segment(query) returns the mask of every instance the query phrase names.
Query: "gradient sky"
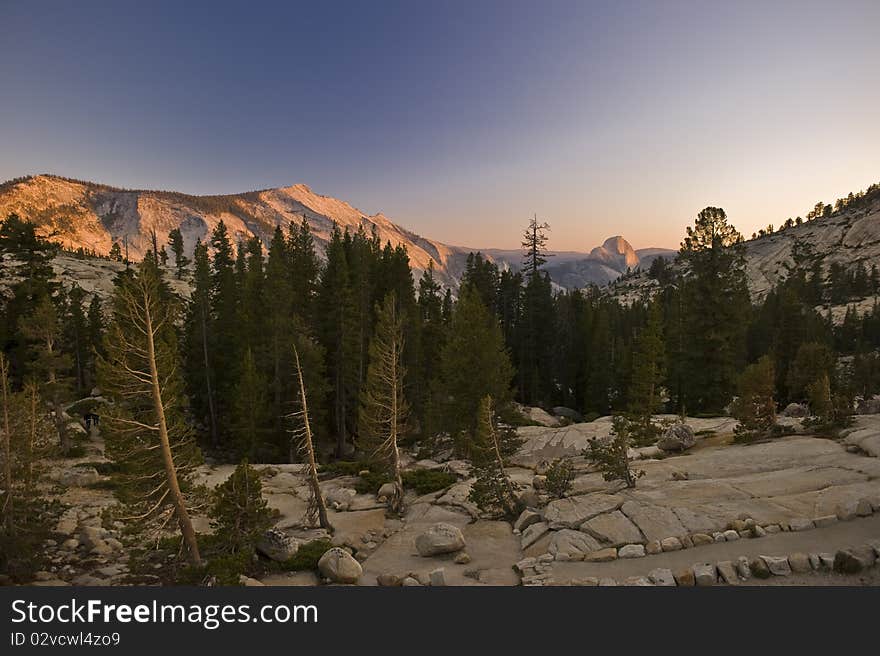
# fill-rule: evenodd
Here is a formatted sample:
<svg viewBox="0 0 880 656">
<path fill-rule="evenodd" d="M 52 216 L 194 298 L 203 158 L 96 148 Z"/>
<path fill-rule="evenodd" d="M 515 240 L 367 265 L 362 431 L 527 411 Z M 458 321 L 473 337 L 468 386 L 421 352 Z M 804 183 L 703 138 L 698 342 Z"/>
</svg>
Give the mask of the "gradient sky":
<svg viewBox="0 0 880 656">
<path fill-rule="evenodd" d="M 235 192 L 304 182 L 318 192 L 347 200 L 368 213 L 381 212 L 414 231 L 445 242 L 476 247 L 518 247 L 520 230 L 534 211 L 552 225 L 551 248 L 586 251 L 611 235 L 624 234 L 636 247 L 677 245 L 696 213 L 706 205 L 721 205 L 745 235 L 880 180 L 880 1 L 861 2 L 349 2 L 82 2 L 0 0 L 0 180 L 43 171 L 127 187 L 173 189 L 196 194 Z"/>
</svg>

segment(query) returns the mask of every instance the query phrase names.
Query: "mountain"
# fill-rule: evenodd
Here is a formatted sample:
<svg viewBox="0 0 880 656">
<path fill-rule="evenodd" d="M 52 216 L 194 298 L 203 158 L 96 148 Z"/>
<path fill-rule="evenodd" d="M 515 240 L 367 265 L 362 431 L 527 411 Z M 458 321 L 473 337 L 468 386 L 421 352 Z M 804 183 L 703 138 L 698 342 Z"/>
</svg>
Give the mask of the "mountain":
<svg viewBox="0 0 880 656">
<path fill-rule="evenodd" d="M 826 280 L 831 264 L 839 264 L 850 273 L 859 265 L 869 271 L 874 264 L 880 267 L 880 186 L 874 185 L 864 194 L 857 196 L 855 201 L 839 210 L 811 220 L 779 229 L 775 232 L 745 242 L 746 268 L 747 281 L 753 300 L 759 301 L 786 276 L 786 266 L 792 264 L 792 248 L 797 241 L 811 245 L 821 262 Z M 612 286 L 612 294 L 622 301 L 627 302 L 652 294 L 658 287 L 657 282 L 651 279 L 643 266 L 641 272 L 618 280 Z M 830 308 L 835 321 L 841 319 L 848 305 L 855 305 L 860 312 L 874 305 L 874 298 L 870 297 L 859 302 Z"/>
<path fill-rule="evenodd" d="M 37 224 L 43 234 L 53 234 L 56 241 L 71 249 L 83 248 L 103 255 L 109 252 L 114 242 L 127 243 L 131 260 L 139 260 L 152 246 L 153 230 L 160 246 L 167 244 L 169 231 L 179 226 L 184 238 L 185 248 L 191 252 L 197 240 L 206 241 L 218 223 L 224 220 L 234 240 L 244 240 L 256 234 L 267 246 L 277 225 L 285 227 L 292 221 L 299 223 L 304 215 L 309 222 L 319 253 L 323 253 L 334 223 L 353 231 L 363 225 L 369 235 L 374 226 L 382 242 L 406 245 L 416 280 L 433 259 L 439 282 L 454 287 L 463 271 L 467 255 L 470 251 L 425 238 L 395 224 L 381 213 L 369 216 L 345 202 L 313 192 L 307 185 L 301 185 L 220 196 L 194 196 L 176 192 L 122 189 L 48 175 L 40 175 L 13 180 L 0 185 L 0 221 L 13 212 Z"/>
<path fill-rule="evenodd" d="M 564 289 L 576 289 L 585 287 L 591 284 L 604 285 L 617 279 L 628 271 L 638 268 L 647 269 L 653 260 L 661 256 L 674 257 L 675 251 L 662 248 L 648 248 L 636 250 L 621 235 L 607 238 L 602 245 L 592 249 L 589 253 L 566 251 L 551 251 L 545 267 L 554 283 Z M 521 269 L 523 257 L 521 251 L 490 249 L 481 251 L 497 261 L 515 270 Z"/>
<path fill-rule="evenodd" d="M 37 224 L 44 235 L 52 235 L 68 249 L 80 249 L 106 256 L 114 242 L 127 245 L 130 259 L 139 260 L 151 247 L 154 231 L 159 247 L 167 244 L 169 231 L 180 227 L 186 251 L 191 252 L 197 240 L 206 241 L 218 223 L 224 220 L 234 241 L 242 241 L 256 234 L 267 246 L 276 226 L 308 219 L 320 255 L 325 250 L 334 222 L 354 232 L 362 225 L 368 233 L 375 228 L 382 242 L 407 247 L 416 280 L 433 259 L 437 279 L 446 286 L 456 288 L 465 267 L 467 255 L 478 250 L 504 268 L 519 269 L 522 263 L 521 250 L 476 249 L 453 246 L 421 236 L 398 225 L 382 214 L 367 215 L 346 202 L 318 194 L 303 184 L 229 195 L 197 196 L 168 191 L 120 189 L 101 184 L 39 174 L 0 184 L 0 222 L 12 212 Z M 623 237 L 614 236 L 589 253 L 566 251 L 553 252 L 545 267 L 559 288 L 574 289 L 593 284 L 605 285 L 631 269 L 648 266 L 653 258 L 673 251 L 653 248 L 636 251 Z"/>
</svg>

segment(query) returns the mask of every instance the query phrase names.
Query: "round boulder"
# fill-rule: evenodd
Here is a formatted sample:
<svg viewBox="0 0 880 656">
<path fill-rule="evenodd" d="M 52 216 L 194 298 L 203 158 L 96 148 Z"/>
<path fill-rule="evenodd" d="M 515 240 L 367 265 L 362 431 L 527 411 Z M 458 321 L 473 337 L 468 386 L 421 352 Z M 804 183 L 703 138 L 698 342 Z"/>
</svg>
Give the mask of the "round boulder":
<svg viewBox="0 0 880 656">
<path fill-rule="evenodd" d="M 415 538 L 415 544 L 416 548 L 420 556 L 427 557 L 448 553 L 456 553 L 465 547 L 465 541 L 460 529 L 448 523 L 436 523 Z"/>
<path fill-rule="evenodd" d="M 357 583 L 363 572 L 362 567 L 346 550 L 336 547 L 334 547 L 325 552 L 318 561 L 318 568 L 322 575 L 334 582 L 349 584 Z"/>
<path fill-rule="evenodd" d="M 299 542 L 294 538 L 277 529 L 268 529 L 256 544 L 256 550 L 273 561 L 282 562 L 287 560 L 294 556 L 297 552 L 299 547 Z"/>
<path fill-rule="evenodd" d="M 694 431 L 689 425 L 682 423 L 678 423 L 669 427 L 661 437 L 657 440 L 657 447 L 664 451 L 683 451 L 691 447 L 695 444 L 696 440 Z"/>
</svg>

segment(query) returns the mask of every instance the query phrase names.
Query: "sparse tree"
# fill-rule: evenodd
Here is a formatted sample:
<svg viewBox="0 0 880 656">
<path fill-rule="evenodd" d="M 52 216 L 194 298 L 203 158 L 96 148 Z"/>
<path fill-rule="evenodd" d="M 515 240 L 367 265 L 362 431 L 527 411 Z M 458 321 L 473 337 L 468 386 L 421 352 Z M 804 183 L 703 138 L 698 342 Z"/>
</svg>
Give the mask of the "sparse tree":
<svg viewBox="0 0 880 656">
<path fill-rule="evenodd" d="M 632 424 L 626 417 L 619 415 L 612 418 L 612 430 L 606 442 L 597 438 L 591 439 L 588 443 L 588 447 L 583 453 L 586 459 L 598 467 L 606 481 L 621 480 L 627 488 L 634 488 L 638 478 L 644 476 L 644 471 L 631 468 L 628 457 L 628 452 L 630 445 L 630 437 L 634 428 Z"/>
<path fill-rule="evenodd" d="M 391 510 L 398 513 L 403 512 L 403 486 L 399 448 L 399 441 L 406 431 L 409 406 L 404 396 L 405 370 L 403 363 L 404 345 L 402 321 L 397 305 L 396 294 L 389 293 L 377 310 L 377 324 L 369 350 L 370 360 L 365 385 L 361 395 L 359 422 L 361 439 L 375 457 L 381 461 L 396 487 L 395 495 L 390 502 Z"/>
<path fill-rule="evenodd" d="M 183 272 L 185 268 L 189 263 L 189 259 L 184 254 L 184 243 L 182 234 L 179 228 L 175 228 L 170 231 L 168 236 L 170 247 L 174 256 L 176 275 L 178 279 L 182 278 Z"/>
<path fill-rule="evenodd" d="M 773 359 L 769 356 L 763 356 L 758 362 L 750 365 L 744 370 L 738 382 L 738 396 L 731 408 L 732 414 L 740 422 L 734 431 L 745 441 L 768 435 L 776 425 L 775 378 L 775 369 Z"/>
<path fill-rule="evenodd" d="M 174 324 L 177 315 L 170 291 L 162 280 L 154 258 L 149 254 L 138 268 L 119 277 L 113 300 L 113 321 L 107 334 L 106 355 L 99 363 L 102 387 L 114 401 L 105 420 L 110 430 L 107 441 L 108 453 L 124 467 L 125 493 L 134 506 L 138 508 L 137 519 L 176 517 L 192 566 L 201 566 L 200 553 L 181 483 L 187 484 L 193 467 L 201 460 L 184 417 L 184 398 L 180 377 L 176 337 Z"/>
<path fill-rule="evenodd" d="M 519 448 L 521 441 L 511 429 L 499 429 L 496 424 L 494 407 L 490 396 L 485 396 L 480 403 L 477 431 L 471 453 L 471 459 L 475 480 L 468 498 L 484 511 L 497 512 L 509 517 L 514 516 L 520 507 L 511 481 L 505 470 L 505 460 Z"/>
</svg>

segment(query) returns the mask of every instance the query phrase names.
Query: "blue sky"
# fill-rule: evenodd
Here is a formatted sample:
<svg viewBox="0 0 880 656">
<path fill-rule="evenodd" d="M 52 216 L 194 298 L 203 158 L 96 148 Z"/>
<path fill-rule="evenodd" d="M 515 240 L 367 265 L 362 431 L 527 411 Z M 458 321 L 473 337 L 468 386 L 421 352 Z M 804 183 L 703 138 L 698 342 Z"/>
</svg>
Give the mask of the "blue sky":
<svg viewBox="0 0 880 656">
<path fill-rule="evenodd" d="M 588 249 L 614 234 L 623 234 L 636 246 L 675 246 L 699 209 L 720 204 L 743 233 L 806 211 L 819 199 L 827 202 L 880 180 L 880 38 L 880 2 L 335 2 L 27 2 L 0 0 L 0 179 L 45 171 L 127 187 L 174 189 L 192 193 L 228 193 L 302 182 L 372 213 L 380 211 L 417 232 L 446 242 L 478 247 L 516 247 L 522 226 L 534 212 L 552 224 L 551 247 L 563 250 Z"/>
</svg>

